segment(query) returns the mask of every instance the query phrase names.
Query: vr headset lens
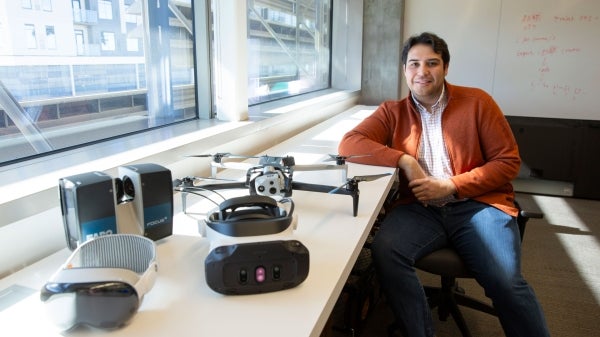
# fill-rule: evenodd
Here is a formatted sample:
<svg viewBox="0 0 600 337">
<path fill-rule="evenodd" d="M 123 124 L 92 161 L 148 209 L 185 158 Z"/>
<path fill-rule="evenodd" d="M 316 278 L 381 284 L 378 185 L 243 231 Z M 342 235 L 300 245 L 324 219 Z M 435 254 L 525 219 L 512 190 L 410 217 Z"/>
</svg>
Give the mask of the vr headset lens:
<svg viewBox="0 0 600 337">
<path fill-rule="evenodd" d="M 62 330 L 68 330 L 79 325 L 87 325 L 98 328 L 111 329 L 123 326 L 132 318 L 139 308 L 144 294 L 153 286 L 157 268 L 154 242 L 142 236 L 123 234 L 114 234 L 88 241 L 78 247 L 60 270 L 42 288 L 40 298 L 44 302 L 50 319 Z"/>
<path fill-rule="evenodd" d="M 47 283 L 42 292 L 42 301 L 45 301 L 52 319 L 59 328 L 67 330 L 78 325 L 87 325 L 99 328 L 110 329 L 118 328 L 130 320 L 137 311 L 140 302 L 135 288 L 128 284 L 121 282 L 96 282 L 92 283 L 78 283 L 74 284 L 52 283 Z"/>
</svg>

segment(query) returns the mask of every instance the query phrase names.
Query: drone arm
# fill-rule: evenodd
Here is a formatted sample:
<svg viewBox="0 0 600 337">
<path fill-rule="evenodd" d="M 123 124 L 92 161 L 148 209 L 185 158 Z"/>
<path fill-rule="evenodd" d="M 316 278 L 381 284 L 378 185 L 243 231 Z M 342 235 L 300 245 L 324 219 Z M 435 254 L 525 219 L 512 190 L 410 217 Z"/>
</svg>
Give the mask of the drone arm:
<svg viewBox="0 0 600 337">
<path fill-rule="evenodd" d="M 292 190 L 302 190 L 306 191 L 328 193 L 348 195 L 352 196 L 353 202 L 353 216 L 357 216 L 359 196 L 358 183 L 356 182 L 350 182 L 349 188 L 341 188 L 330 186 L 298 182 L 292 182 Z"/>
<path fill-rule="evenodd" d="M 215 183 L 205 184 L 194 186 L 195 188 L 200 189 L 210 190 L 235 189 L 242 189 L 247 188 L 247 186 L 245 182 L 230 182 L 226 183 Z"/>
<path fill-rule="evenodd" d="M 314 192 L 329 193 L 338 187 L 332 186 L 322 185 L 300 182 L 292 181 L 292 190 L 301 190 Z M 345 189 L 338 189 L 332 193 L 337 194 L 351 195 L 353 193 Z"/>
</svg>

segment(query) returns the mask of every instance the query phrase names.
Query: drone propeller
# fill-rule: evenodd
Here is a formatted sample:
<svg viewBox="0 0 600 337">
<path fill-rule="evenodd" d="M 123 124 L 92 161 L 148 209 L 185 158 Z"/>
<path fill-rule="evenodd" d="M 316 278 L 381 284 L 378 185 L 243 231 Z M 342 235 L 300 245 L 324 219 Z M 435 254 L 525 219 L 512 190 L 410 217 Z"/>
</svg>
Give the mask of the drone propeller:
<svg viewBox="0 0 600 337">
<path fill-rule="evenodd" d="M 335 193 L 342 188 L 350 184 L 354 184 L 363 181 L 372 181 L 380 178 L 386 176 L 393 174 L 391 173 L 383 173 L 385 174 L 366 175 L 360 176 L 356 176 L 350 179 L 345 183 L 339 186 L 328 192 L 329 194 L 333 194 Z"/>
<path fill-rule="evenodd" d="M 358 182 L 363 181 L 372 181 L 380 178 L 386 176 L 393 174 L 391 173 L 383 173 L 385 174 L 366 175 L 360 176 L 356 176 L 352 178 L 354 180 Z"/>
<path fill-rule="evenodd" d="M 186 157 L 212 157 L 215 155 L 209 154 L 204 154 L 200 155 L 186 155 Z"/>
<path fill-rule="evenodd" d="M 210 154 L 192 155 L 188 155 L 185 157 L 212 157 L 215 162 L 220 163 L 223 157 L 224 158 L 236 158 L 243 159 L 254 158 L 258 158 L 260 157 L 252 156 L 240 155 L 236 155 L 229 153 L 216 153 L 214 154 Z"/>
<path fill-rule="evenodd" d="M 193 179 L 197 181 L 222 181 L 233 182 L 237 182 L 239 181 L 235 179 L 231 179 L 212 177 L 198 177 L 194 176 Z"/>
<path fill-rule="evenodd" d="M 355 158 L 359 157 L 372 156 L 371 154 L 357 155 L 351 155 L 345 156 L 337 154 L 329 154 L 329 158 L 324 160 L 325 161 L 335 161 L 337 165 L 341 165 L 345 164 L 345 161 L 350 158 Z"/>
<path fill-rule="evenodd" d="M 216 153 L 214 154 L 208 154 L 192 155 L 188 155 L 185 157 L 209 157 L 228 158 L 259 158 L 255 156 L 237 155 L 236 155 L 229 153 Z"/>
</svg>

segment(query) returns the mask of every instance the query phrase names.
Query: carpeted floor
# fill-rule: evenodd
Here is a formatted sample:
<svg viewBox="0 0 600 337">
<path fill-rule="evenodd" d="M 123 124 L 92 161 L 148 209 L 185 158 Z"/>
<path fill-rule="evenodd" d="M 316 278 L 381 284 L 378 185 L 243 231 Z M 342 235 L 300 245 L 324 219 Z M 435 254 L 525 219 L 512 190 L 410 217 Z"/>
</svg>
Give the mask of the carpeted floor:
<svg viewBox="0 0 600 337">
<path fill-rule="evenodd" d="M 523 241 L 523 251 L 522 264 L 523 274 L 535 291 L 545 312 L 552 337 L 581 337 L 600 336 L 600 201 L 522 194 L 519 198 L 536 204 L 544 213 L 544 219 L 533 219 L 529 221 Z M 473 336 L 482 337 L 499 337 L 504 336 L 497 318 L 466 308 L 461 308 L 464 316 Z M 376 302 L 373 311 L 365 321 L 362 331 L 353 335 L 370 337 L 387 336 L 387 329 L 393 318 L 383 298 Z M 322 335 L 333 337 L 352 336 L 352 332 L 338 328 L 343 326 L 342 315 L 344 301 L 340 299 L 331 317 L 329 326 Z M 457 337 L 461 335 L 451 317 L 445 322 L 435 321 L 438 337 Z M 473 280 L 462 279 L 458 282 L 468 295 L 482 300 L 486 300 L 482 289 Z M 424 284 L 436 286 L 439 282 L 439 278 L 421 271 L 419 274 Z"/>
</svg>

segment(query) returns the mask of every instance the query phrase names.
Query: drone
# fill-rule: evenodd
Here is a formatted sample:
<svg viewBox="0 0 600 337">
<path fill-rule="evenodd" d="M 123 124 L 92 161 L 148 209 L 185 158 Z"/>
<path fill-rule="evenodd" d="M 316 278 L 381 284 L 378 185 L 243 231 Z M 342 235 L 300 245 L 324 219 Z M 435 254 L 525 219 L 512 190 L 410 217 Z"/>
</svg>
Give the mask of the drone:
<svg viewBox="0 0 600 337">
<path fill-rule="evenodd" d="M 186 192 L 201 190 L 213 191 L 228 189 L 248 189 L 250 194 L 284 198 L 291 196 L 294 190 L 300 190 L 324 193 L 350 195 L 353 200 L 353 216 L 357 216 L 359 197 L 360 192 L 358 186 L 359 182 L 375 180 L 385 176 L 391 175 L 391 173 L 355 176 L 347 179 L 347 167 L 346 160 L 354 157 L 371 156 L 369 155 L 354 155 L 346 156 L 329 154 L 325 162 L 335 162 L 331 164 L 297 165 L 293 156 L 271 156 L 267 155 L 255 156 L 247 156 L 228 153 L 216 153 L 214 154 L 191 155 L 187 157 L 208 157 L 212 159 L 210 164 L 211 170 L 211 177 L 206 178 L 194 177 L 187 177 L 174 180 L 174 188 L 179 191 Z M 293 177 L 295 172 L 302 171 L 320 171 L 322 170 L 340 170 L 344 184 L 337 186 L 324 185 L 294 181 Z M 218 169 L 239 169 L 246 170 L 246 176 L 244 181 L 240 181 L 217 178 Z M 251 158 L 259 159 L 257 164 L 232 161 L 232 159 L 249 159 Z"/>
</svg>

